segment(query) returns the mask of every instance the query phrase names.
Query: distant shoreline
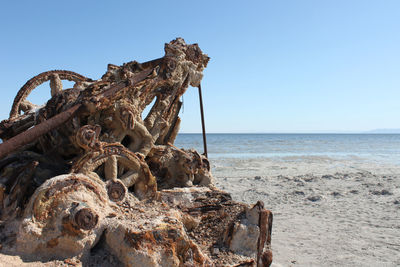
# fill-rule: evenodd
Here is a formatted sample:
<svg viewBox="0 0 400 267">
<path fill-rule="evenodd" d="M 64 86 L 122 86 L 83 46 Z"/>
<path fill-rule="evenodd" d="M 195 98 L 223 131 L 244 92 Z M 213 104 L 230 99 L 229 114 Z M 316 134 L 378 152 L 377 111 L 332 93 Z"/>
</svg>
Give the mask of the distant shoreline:
<svg viewBox="0 0 400 267">
<path fill-rule="evenodd" d="M 249 133 L 243 132 L 245 133 L 205 133 L 208 135 L 226 134 L 233 135 L 238 135 L 242 134 L 249 135 L 321 135 L 325 134 L 330 135 L 387 135 L 400 134 L 400 132 L 348 132 L 297 132 L 281 132 L 283 133 L 278 132 L 274 132 L 268 133 L 270 132 L 262 133 L 264 132 L 256 133 Z M 201 132 L 199 133 L 179 133 L 179 135 L 181 134 L 185 134 L 189 135 L 191 134 L 195 135 L 202 134 Z"/>
</svg>

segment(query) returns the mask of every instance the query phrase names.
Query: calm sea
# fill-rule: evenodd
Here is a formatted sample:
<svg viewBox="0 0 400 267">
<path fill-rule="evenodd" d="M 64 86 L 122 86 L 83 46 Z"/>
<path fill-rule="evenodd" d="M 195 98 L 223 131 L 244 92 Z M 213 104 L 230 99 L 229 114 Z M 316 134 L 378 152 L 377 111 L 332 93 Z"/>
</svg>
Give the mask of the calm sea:
<svg viewBox="0 0 400 267">
<path fill-rule="evenodd" d="M 248 158 L 271 157 L 289 157 L 322 156 L 336 158 L 362 158 L 398 164 L 400 165 L 400 134 L 207 134 L 207 141 L 209 158 Z M 194 148 L 202 153 L 203 151 L 203 143 L 201 134 L 179 134 L 175 142 L 176 146 L 182 148 Z"/>
</svg>

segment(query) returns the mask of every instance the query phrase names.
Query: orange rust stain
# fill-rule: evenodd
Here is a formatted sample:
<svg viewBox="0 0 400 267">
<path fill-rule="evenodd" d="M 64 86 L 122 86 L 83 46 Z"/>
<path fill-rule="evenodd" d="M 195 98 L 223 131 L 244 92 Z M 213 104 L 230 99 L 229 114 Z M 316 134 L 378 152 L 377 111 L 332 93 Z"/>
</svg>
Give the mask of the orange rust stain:
<svg viewBox="0 0 400 267">
<path fill-rule="evenodd" d="M 54 239 L 49 240 L 46 245 L 48 249 L 49 248 L 52 248 L 58 245 L 59 242 L 57 238 L 52 238 Z"/>
<path fill-rule="evenodd" d="M 67 216 L 62 219 L 62 231 L 64 235 L 75 236 L 81 235 L 82 231 L 74 226 L 70 221 L 69 217 Z"/>
</svg>

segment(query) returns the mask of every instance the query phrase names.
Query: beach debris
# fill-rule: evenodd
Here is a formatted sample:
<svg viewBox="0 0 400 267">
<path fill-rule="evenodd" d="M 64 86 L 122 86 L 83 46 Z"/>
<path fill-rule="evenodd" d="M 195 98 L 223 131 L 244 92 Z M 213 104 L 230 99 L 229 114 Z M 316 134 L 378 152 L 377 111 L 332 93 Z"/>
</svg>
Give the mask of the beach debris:
<svg viewBox="0 0 400 267">
<path fill-rule="evenodd" d="M 383 190 L 375 190 L 369 191 L 372 193 L 370 194 L 377 195 L 393 195 L 393 193 L 385 189 L 381 189 Z"/>
<path fill-rule="evenodd" d="M 174 146 L 180 124 L 181 97 L 190 86 L 198 87 L 202 111 L 201 87 L 202 73 L 209 60 L 196 44 L 187 45 L 181 37 L 165 44 L 165 57 L 142 63 L 132 61 L 119 66 L 109 64 L 106 73 L 96 81 L 71 71 L 59 70 L 44 72 L 30 79 L 18 92 L 11 109 L 10 117 L 0 123 L 0 138 L 4 141 L 0 146 L 0 228 L 1 253 L 20 256 L 25 261 L 53 261 L 74 262 L 81 265 L 87 262 L 99 262 L 99 255 L 110 255 L 109 260 L 118 262 L 126 266 L 269 266 L 272 261 L 271 245 L 272 213 L 264 208 L 264 203 L 258 202 L 252 207 L 232 200 L 229 194 L 215 187 L 207 154 L 206 140 L 204 135 L 204 155 L 192 149 L 181 149 Z M 37 86 L 50 81 L 51 98 L 43 107 L 30 103 L 26 98 Z M 73 88 L 63 89 L 62 80 L 75 81 Z M 202 127 L 205 134 L 204 118 L 202 114 Z"/>
<path fill-rule="evenodd" d="M 317 195 L 311 195 L 313 196 L 308 196 L 306 199 L 312 202 L 316 202 L 321 200 L 322 199 L 321 196 Z"/>
</svg>

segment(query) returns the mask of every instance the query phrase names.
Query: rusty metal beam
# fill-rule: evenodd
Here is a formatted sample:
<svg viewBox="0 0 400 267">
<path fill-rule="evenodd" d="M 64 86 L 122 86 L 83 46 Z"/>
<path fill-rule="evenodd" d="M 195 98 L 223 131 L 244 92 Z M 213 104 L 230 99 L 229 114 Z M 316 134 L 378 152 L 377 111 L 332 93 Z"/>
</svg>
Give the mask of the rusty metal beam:
<svg viewBox="0 0 400 267">
<path fill-rule="evenodd" d="M 11 138 L 0 145 L 0 159 L 15 151 L 23 146 L 32 142 L 36 140 L 41 136 L 67 122 L 78 110 L 81 106 L 81 104 L 78 104 L 65 111 L 27 130 Z"/>
<path fill-rule="evenodd" d="M 130 85 L 133 86 L 142 81 L 150 74 L 152 73 L 153 69 L 145 69 L 135 74 L 129 81 L 129 83 L 125 82 L 122 82 L 116 85 L 112 86 L 104 92 L 100 93 L 100 97 L 104 97 L 108 98 L 111 97 L 119 91 L 125 88 Z"/>
</svg>

